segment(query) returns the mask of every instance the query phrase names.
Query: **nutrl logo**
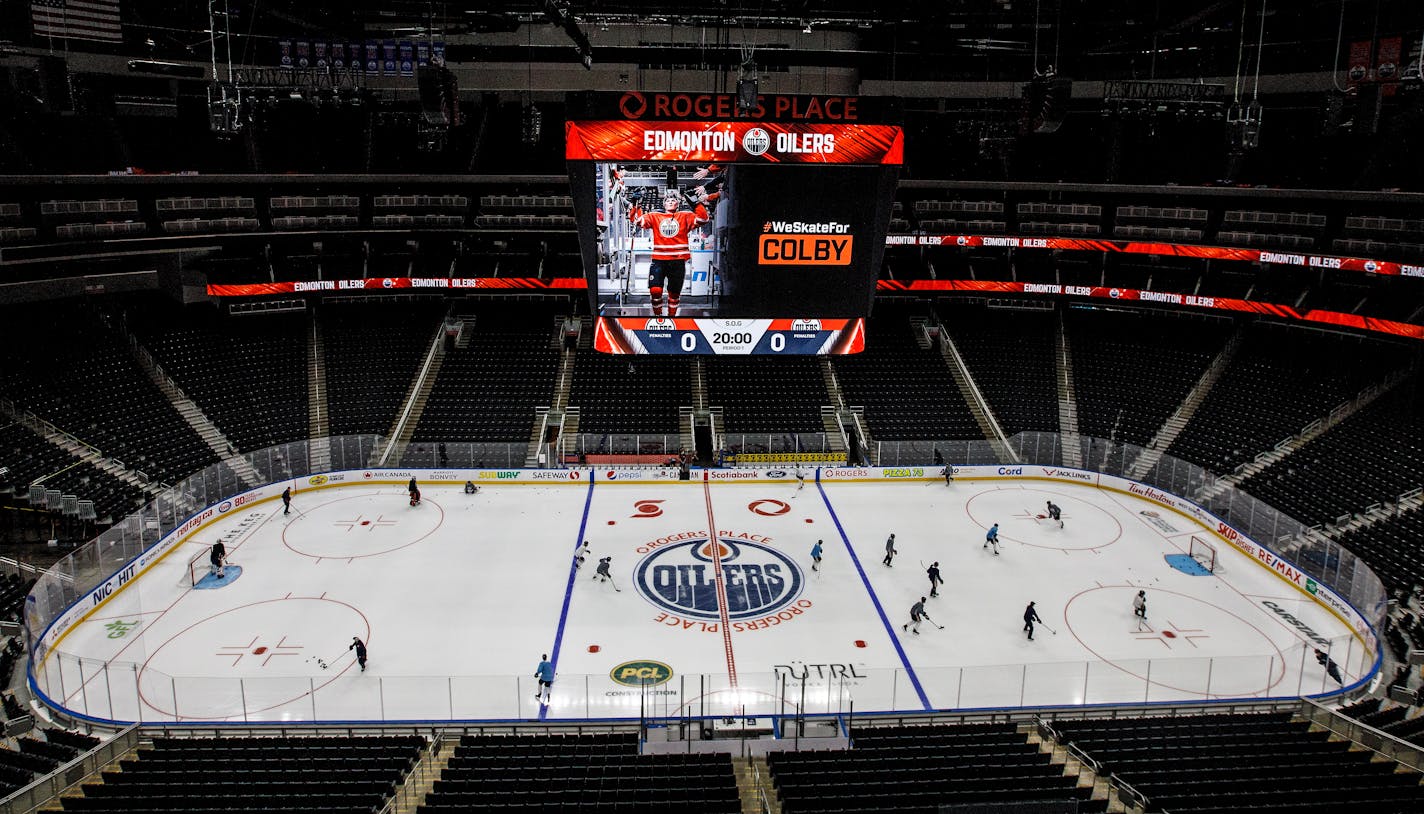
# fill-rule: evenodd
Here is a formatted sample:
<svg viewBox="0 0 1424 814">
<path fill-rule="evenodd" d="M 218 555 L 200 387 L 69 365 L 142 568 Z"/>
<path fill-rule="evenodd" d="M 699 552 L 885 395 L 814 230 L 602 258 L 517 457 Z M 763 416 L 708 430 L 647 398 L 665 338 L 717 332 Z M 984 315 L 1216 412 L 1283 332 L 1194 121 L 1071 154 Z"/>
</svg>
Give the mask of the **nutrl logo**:
<svg viewBox="0 0 1424 814">
<path fill-rule="evenodd" d="M 672 668 L 664 663 L 653 661 L 642 660 L 626 662 L 615 667 L 610 672 L 610 678 L 617 683 L 627 686 L 654 686 L 665 683 L 673 676 Z"/>
<path fill-rule="evenodd" d="M 783 554 L 768 547 L 746 541 L 733 541 L 725 538 L 715 541 L 694 539 L 654 551 L 637 564 L 635 571 L 635 585 L 644 598 L 658 606 L 687 619 L 719 620 L 719 602 L 715 574 L 719 556 L 729 618 L 733 620 L 756 618 L 774 614 L 794 602 L 802 590 L 803 578 L 799 568 Z"/>
</svg>

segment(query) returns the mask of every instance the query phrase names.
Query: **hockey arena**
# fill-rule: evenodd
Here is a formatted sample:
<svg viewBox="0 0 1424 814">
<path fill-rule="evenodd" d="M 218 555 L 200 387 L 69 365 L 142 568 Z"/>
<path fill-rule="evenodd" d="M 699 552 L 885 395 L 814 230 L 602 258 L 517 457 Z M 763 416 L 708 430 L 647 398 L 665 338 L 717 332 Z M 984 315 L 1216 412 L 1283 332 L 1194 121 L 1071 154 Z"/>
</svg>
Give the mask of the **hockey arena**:
<svg viewBox="0 0 1424 814">
<path fill-rule="evenodd" d="M 1246 554 L 1186 501 L 1097 473 L 1037 467 L 962 467 L 950 484 L 929 468 L 807 469 L 803 487 L 789 470 L 695 470 L 692 481 L 676 481 L 676 470 L 351 471 L 281 482 L 200 510 L 164 543 L 67 612 L 47 634 L 35 682 L 50 704 L 78 717 L 114 722 L 487 721 L 822 715 L 1283 698 L 1334 692 L 1376 672 L 1374 632 L 1328 608 L 1290 565 Z M 937 562 L 944 581 L 917 630 L 907 630 L 910 606 L 931 591 L 925 569 Z M 536 699 L 535 667 L 546 653 L 558 671 L 548 703 Z M 209 547 L 221 540 L 229 555 L 221 578 L 209 567 Z M 1030 641 L 1022 614 L 1032 600 L 1042 621 Z M 369 646 L 369 665 L 360 670 L 350 648 L 354 636 Z M 1313 656 L 1327 650 L 1342 672 L 1336 682 Z M 420 478 L 421 503 L 411 506 L 405 477 Z M 1132 613 L 1137 591 L 1146 591 L 1146 619 Z M 607 556 L 612 581 L 597 580 L 596 563 Z M 809 551 L 823 540 L 823 562 L 813 571 Z M 1062 526 L 1044 512 L 1049 501 L 1061 507 Z M 886 566 L 886 539 L 894 533 L 896 554 Z M 986 530 L 999 524 L 998 547 L 986 543 Z M 574 557 L 584 539 L 590 544 L 580 568 Z M 293 489 L 289 514 L 278 493 Z"/>
</svg>

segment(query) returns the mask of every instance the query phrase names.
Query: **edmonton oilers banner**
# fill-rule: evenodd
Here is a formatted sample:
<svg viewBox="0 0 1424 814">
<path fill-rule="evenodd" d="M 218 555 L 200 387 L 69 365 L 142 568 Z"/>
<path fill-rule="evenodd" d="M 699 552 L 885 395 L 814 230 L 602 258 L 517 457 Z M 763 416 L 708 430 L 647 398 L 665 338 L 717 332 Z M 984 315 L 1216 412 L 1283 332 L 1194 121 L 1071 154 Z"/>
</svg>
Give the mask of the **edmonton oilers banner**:
<svg viewBox="0 0 1424 814">
<path fill-rule="evenodd" d="M 715 542 L 702 537 L 656 550 L 642 559 L 635 568 L 635 587 L 648 601 L 682 618 L 715 621 L 721 619 L 715 574 L 718 554 L 725 588 L 728 618 L 734 621 L 755 619 L 774 615 L 792 605 L 801 593 L 805 582 L 800 569 L 785 555 L 767 546 L 742 540 L 721 539 Z"/>
</svg>

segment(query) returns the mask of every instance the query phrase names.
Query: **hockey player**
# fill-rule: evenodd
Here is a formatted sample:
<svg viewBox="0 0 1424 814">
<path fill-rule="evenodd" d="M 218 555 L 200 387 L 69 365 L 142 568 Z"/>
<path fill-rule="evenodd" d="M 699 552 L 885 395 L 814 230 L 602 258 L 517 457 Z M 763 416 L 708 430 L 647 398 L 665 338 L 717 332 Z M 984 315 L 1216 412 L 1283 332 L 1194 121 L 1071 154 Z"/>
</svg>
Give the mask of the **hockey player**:
<svg viewBox="0 0 1424 814">
<path fill-rule="evenodd" d="M 582 544 L 576 551 L 574 558 L 574 565 L 576 571 L 580 569 L 584 563 L 590 551 L 590 545 L 588 540 L 584 540 Z"/>
<path fill-rule="evenodd" d="M 1343 686 L 1343 679 L 1339 671 L 1338 666 L 1328 655 L 1325 651 L 1315 647 L 1314 652 L 1317 662 L 1324 667 L 1328 675 Z"/>
<path fill-rule="evenodd" d="M 609 556 L 600 558 L 594 578 L 597 581 L 610 583 L 614 588 L 616 592 L 621 592 L 614 581 L 610 572 L 611 561 L 612 557 Z"/>
<path fill-rule="evenodd" d="M 944 465 L 942 472 L 946 486 L 952 485 L 953 480 L 953 465 Z"/>
<path fill-rule="evenodd" d="M 930 583 L 930 597 L 938 597 L 938 586 L 944 583 L 939 570 L 938 562 L 936 561 L 927 569 L 927 573 Z"/>
<path fill-rule="evenodd" d="M 1063 522 L 1061 518 L 1061 508 L 1050 500 L 1046 502 L 1047 513 L 1050 519 L 1057 522 L 1060 528 L 1063 528 Z"/>
<path fill-rule="evenodd" d="M 795 476 L 798 482 L 797 492 L 804 488 L 806 475 L 805 471 L 799 464 L 794 471 Z"/>
<path fill-rule="evenodd" d="M 822 540 L 818 540 L 810 551 L 813 562 L 812 571 L 818 571 L 822 558 Z"/>
<path fill-rule="evenodd" d="M 409 505 L 413 507 L 415 506 L 419 506 L 421 502 L 421 493 L 419 488 L 413 488 L 410 492 L 410 496 Z"/>
<path fill-rule="evenodd" d="M 663 198 L 664 212 L 643 212 L 636 207 L 631 210 L 630 217 L 635 229 L 648 229 L 652 231 L 653 245 L 648 281 L 652 312 L 656 316 L 664 316 L 663 295 L 665 287 L 668 295 L 666 315 L 677 316 L 681 292 L 686 278 L 686 264 L 691 258 L 689 235 L 692 229 L 709 221 L 710 217 L 704 204 L 720 195 L 701 193 L 692 211 L 680 210 L 681 199 L 675 189 L 668 189 Z"/>
<path fill-rule="evenodd" d="M 552 686 L 554 679 L 554 667 L 548 659 L 548 654 L 543 654 L 534 675 L 538 680 L 538 690 L 535 696 L 536 701 L 547 704 L 551 700 Z"/>
<path fill-rule="evenodd" d="M 1134 615 L 1142 619 L 1146 619 L 1146 607 L 1145 590 L 1139 590 L 1132 602 Z"/>
<path fill-rule="evenodd" d="M 355 650 L 356 660 L 362 672 L 364 672 L 367 664 L 367 649 L 365 643 L 358 637 L 353 637 L 352 643 L 348 646 L 348 650 Z"/>
<path fill-rule="evenodd" d="M 467 480 L 467 481 L 464 487 L 464 493 L 468 495 L 478 494 L 479 490 L 479 486 L 475 485 L 472 481 Z"/>
<path fill-rule="evenodd" d="M 995 522 L 986 534 L 983 548 L 987 548 L 992 545 L 994 554 L 999 556 L 999 546 L 998 533 L 999 525 Z"/>
<path fill-rule="evenodd" d="M 924 605 L 928 598 L 923 596 L 913 605 L 910 611 L 910 622 L 902 625 L 902 631 L 909 630 L 918 636 L 920 622 L 927 619 L 933 623 L 925 610 Z"/>
<path fill-rule="evenodd" d="M 412 476 L 408 483 L 408 493 L 414 495 L 418 490 L 418 486 L 416 477 Z"/>
<path fill-rule="evenodd" d="M 886 542 L 886 553 L 882 563 L 888 567 L 892 567 L 892 561 L 895 555 L 898 553 L 895 547 L 895 534 L 891 533 Z"/>
<path fill-rule="evenodd" d="M 226 552 L 224 543 L 220 540 L 213 544 L 210 551 L 210 573 L 214 574 L 221 580 L 225 574 L 224 570 L 226 557 Z"/>
<path fill-rule="evenodd" d="M 284 507 L 283 515 L 289 515 L 291 506 L 291 487 L 286 487 L 281 496 Z"/>
<path fill-rule="evenodd" d="M 1033 640 L 1034 622 L 1042 622 L 1035 609 L 1035 602 L 1032 601 L 1028 603 L 1023 615 L 1024 623 L 1024 631 L 1026 631 L 1028 640 Z"/>
</svg>

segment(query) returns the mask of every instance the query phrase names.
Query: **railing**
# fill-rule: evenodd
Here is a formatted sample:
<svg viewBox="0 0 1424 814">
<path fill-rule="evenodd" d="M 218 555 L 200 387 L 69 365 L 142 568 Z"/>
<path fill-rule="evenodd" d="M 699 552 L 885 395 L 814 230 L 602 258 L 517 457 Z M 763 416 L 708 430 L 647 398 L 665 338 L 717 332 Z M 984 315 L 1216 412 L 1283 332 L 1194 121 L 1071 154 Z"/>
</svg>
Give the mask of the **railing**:
<svg viewBox="0 0 1424 814">
<path fill-rule="evenodd" d="M 404 468 L 446 468 L 475 469 L 493 468 L 497 469 L 523 468 L 529 446 L 529 439 L 519 441 L 495 442 L 429 442 L 409 443 L 402 452 L 398 465 Z M 334 465 L 335 470 L 342 468 Z"/>
<path fill-rule="evenodd" d="M 826 452 L 830 450 L 825 432 L 760 434 L 724 432 L 721 436 L 721 448 L 724 452 L 733 454 L 742 453 L 760 454 L 790 452 Z"/>
<path fill-rule="evenodd" d="M 27 814 L 54 800 L 64 791 L 96 773 L 136 747 L 139 739 L 137 726 L 130 726 L 96 748 L 10 795 L 0 806 L 0 814 Z"/>
<path fill-rule="evenodd" d="M 547 709 L 535 700 L 538 680 L 528 675 L 376 676 L 355 672 L 347 655 L 332 663 L 331 675 L 274 677 L 175 676 L 139 663 L 85 659 L 55 649 L 34 672 L 35 687 L 50 701 L 74 715 L 110 722 L 153 724 L 165 722 L 247 724 L 358 721 L 433 725 L 469 721 L 519 721 L 543 718 L 551 721 L 715 719 L 728 717 L 785 720 L 843 716 L 852 704 L 859 714 L 1026 709 L 1074 710 L 1130 704 L 1157 705 L 1337 694 L 1343 690 L 1317 667 L 1311 642 L 1268 654 L 1217 657 L 1096 660 L 1026 664 L 922 667 L 914 670 L 833 665 L 778 665 L 773 671 L 740 673 L 735 684 L 725 674 L 680 674 L 659 685 L 629 687 L 605 674 L 558 674 Z M 1353 635 L 1341 635 L 1327 644 L 1335 661 L 1351 676 L 1367 675 L 1375 658 Z"/>
<path fill-rule="evenodd" d="M 1311 722 L 1322 726 L 1334 733 L 1372 750 L 1386 758 L 1396 761 L 1417 771 L 1424 771 L 1424 748 L 1402 740 L 1394 736 L 1341 714 L 1310 699 L 1302 699 L 1301 714 Z"/>
</svg>

